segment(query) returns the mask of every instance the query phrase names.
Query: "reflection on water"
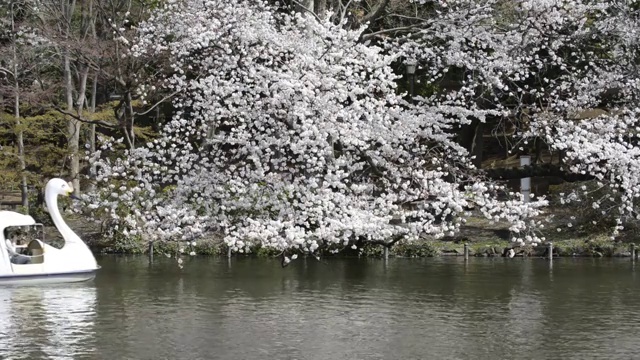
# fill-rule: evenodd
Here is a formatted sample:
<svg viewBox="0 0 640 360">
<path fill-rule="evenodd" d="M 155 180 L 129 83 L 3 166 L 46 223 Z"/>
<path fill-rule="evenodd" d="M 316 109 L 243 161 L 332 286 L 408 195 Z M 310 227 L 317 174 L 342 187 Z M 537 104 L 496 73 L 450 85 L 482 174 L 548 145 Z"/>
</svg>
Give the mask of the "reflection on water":
<svg viewBox="0 0 640 360">
<path fill-rule="evenodd" d="M 21 359 L 54 358 L 73 358 L 77 355 L 92 353 L 92 342 L 95 337 L 94 330 L 96 298 L 97 293 L 94 284 L 86 284 L 34 286 L 24 287 L 16 286 L 0 287 L 0 346 L 0 358 Z"/>
<path fill-rule="evenodd" d="M 634 358 L 640 331 L 640 293 L 635 278 L 635 267 L 629 260 L 592 259 L 555 259 L 552 270 L 544 259 L 424 259 L 392 259 L 388 261 L 364 259 L 299 260 L 282 270 L 276 260 L 198 258 L 190 260 L 182 271 L 170 260 L 159 260 L 150 266 L 143 257 L 104 257 L 99 260 L 103 267 L 94 281 L 83 285 L 39 288 L 0 288 L 0 358 L 149 359 L 443 359 L 553 358 L 578 359 L 589 357 Z"/>
</svg>

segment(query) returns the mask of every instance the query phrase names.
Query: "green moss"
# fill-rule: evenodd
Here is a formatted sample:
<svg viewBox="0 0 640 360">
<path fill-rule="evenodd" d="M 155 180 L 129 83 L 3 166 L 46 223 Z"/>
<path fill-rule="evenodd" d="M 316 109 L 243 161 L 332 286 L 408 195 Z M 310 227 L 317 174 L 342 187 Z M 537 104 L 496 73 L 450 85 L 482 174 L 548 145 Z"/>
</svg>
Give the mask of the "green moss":
<svg viewBox="0 0 640 360">
<path fill-rule="evenodd" d="M 431 241 L 427 241 L 416 244 L 399 244 L 391 248 L 390 253 L 395 256 L 406 257 L 431 257 L 436 256 L 440 254 L 442 250 L 441 244 Z"/>
<path fill-rule="evenodd" d="M 500 249 L 500 253 L 506 247 L 510 246 L 510 241 L 495 239 L 497 240 L 488 240 L 476 242 L 469 242 L 469 249 L 471 255 L 480 254 L 490 252 L 496 252 L 497 249 Z"/>
<path fill-rule="evenodd" d="M 265 258 L 277 256 L 281 251 L 271 248 L 267 248 L 259 246 L 259 247 L 254 248 L 256 249 L 251 251 L 251 254 L 256 254 L 254 255 L 261 258 Z"/>
<path fill-rule="evenodd" d="M 601 235 L 591 236 L 592 237 L 570 239 L 554 242 L 554 252 L 560 256 L 602 256 L 607 257 L 629 255 L 629 243 L 615 242 L 609 238 Z"/>
<path fill-rule="evenodd" d="M 146 249 L 143 243 L 140 238 L 136 236 L 130 237 L 118 236 L 110 245 L 105 248 L 105 252 L 111 253 L 128 254 L 140 254 L 144 253 Z"/>
<path fill-rule="evenodd" d="M 227 253 L 227 249 L 226 245 L 222 242 L 206 241 L 195 242 L 196 244 L 194 251 L 199 255 L 221 255 Z"/>
</svg>

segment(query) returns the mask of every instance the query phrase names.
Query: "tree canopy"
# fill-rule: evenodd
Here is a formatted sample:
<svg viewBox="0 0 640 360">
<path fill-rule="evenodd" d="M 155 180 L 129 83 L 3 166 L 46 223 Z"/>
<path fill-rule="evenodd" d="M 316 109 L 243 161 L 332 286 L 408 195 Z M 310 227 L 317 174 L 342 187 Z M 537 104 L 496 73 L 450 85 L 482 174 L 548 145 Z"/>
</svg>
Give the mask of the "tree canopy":
<svg viewBox="0 0 640 360">
<path fill-rule="evenodd" d="M 245 252 L 254 245 L 314 252 L 321 246 L 338 248 L 364 242 L 387 244 L 430 236 L 439 237 L 455 233 L 473 211 L 492 220 L 509 221 L 514 242 L 538 244 L 548 202 L 543 196 L 524 201 L 519 193 L 511 191 L 501 179 L 547 174 L 584 184 L 561 196 L 564 203 L 580 201 L 614 221 L 613 235 L 636 216 L 638 149 L 638 8 L 636 1 L 450 0 L 407 2 L 380 1 L 369 3 L 332 1 L 272 2 L 236 0 L 184 0 L 145 3 L 91 2 L 69 10 L 82 24 L 65 41 L 60 40 L 60 28 L 51 29 L 52 10 L 29 21 L 30 28 L 58 56 L 56 65 L 39 63 L 36 73 L 58 81 L 59 88 L 37 102 L 41 108 L 55 111 L 70 124 L 64 132 L 70 157 L 79 161 L 77 143 L 88 140 L 87 158 L 80 167 L 69 166 L 70 174 L 88 181 L 91 216 L 112 221 L 111 232 L 147 239 L 192 239 L 210 231 L 221 232 L 232 249 Z M 533 166 L 511 173 L 486 167 L 487 141 L 494 141 L 505 155 L 535 154 Z M 32 77 L 8 83 L 6 96 L 25 90 Z M 406 63 L 416 65 L 415 75 L 402 74 Z M 87 38 L 94 39 L 95 45 L 85 48 Z M 100 89 L 111 89 L 100 99 Z"/>
</svg>

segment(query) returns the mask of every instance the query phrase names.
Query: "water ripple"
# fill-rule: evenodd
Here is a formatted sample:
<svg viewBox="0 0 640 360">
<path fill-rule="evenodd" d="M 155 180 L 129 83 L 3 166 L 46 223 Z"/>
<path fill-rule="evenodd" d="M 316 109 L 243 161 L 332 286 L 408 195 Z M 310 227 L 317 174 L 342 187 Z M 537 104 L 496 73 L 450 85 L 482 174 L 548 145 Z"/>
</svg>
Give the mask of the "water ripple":
<svg viewBox="0 0 640 360">
<path fill-rule="evenodd" d="M 91 354 L 93 350 L 91 344 L 95 338 L 94 322 L 96 315 L 96 289 L 92 286 L 70 286 L 19 287 L 10 287 L 0 288 L 0 340 L 0 358 L 23 359 L 52 358 L 73 358 L 80 354 Z"/>
<path fill-rule="evenodd" d="M 640 320 L 640 297 L 634 271 L 627 262 L 557 261 L 551 271 L 544 260 L 504 261 L 474 259 L 468 263 L 443 259 L 389 261 L 331 260 L 326 263 L 299 262 L 282 271 L 275 261 L 246 260 L 228 263 L 224 260 L 194 259 L 181 273 L 171 263 L 148 266 L 144 260 L 102 258 L 103 269 L 94 282 L 79 286 L 60 286 L 40 288 L 0 288 L 0 359 L 62 358 L 67 359 L 266 359 L 412 359 L 435 358 L 442 359 L 547 358 L 580 359 L 588 357 L 632 358 L 640 331 L 636 325 Z"/>
</svg>

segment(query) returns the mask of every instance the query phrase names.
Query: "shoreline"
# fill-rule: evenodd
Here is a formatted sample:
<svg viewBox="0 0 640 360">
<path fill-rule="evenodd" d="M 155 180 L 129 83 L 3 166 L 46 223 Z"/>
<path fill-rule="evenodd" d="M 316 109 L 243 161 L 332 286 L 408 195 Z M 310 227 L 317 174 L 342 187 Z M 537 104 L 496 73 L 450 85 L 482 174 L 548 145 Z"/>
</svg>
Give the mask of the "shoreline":
<svg viewBox="0 0 640 360">
<path fill-rule="evenodd" d="M 507 257 L 507 250 L 514 249 L 514 257 L 526 257 L 541 258 L 548 257 L 548 244 L 541 244 L 537 246 L 516 246 L 507 240 L 496 239 L 494 240 L 481 240 L 464 242 L 456 240 L 428 240 L 407 244 L 399 243 L 391 247 L 388 252 L 388 257 L 405 258 L 419 258 L 449 256 L 464 256 L 464 245 L 468 245 L 469 257 Z M 553 241 L 553 257 L 632 257 L 631 243 L 610 240 L 600 237 L 590 238 L 586 237 Z M 222 239 L 197 239 L 195 247 L 183 242 L 158 242 L 153 245 L 153 255 L 177 254 L 180 247 L 184 249 L 183 254 L 187 255 L 192 251 L 199 256 L 228 256 L 228 250 Z M 361 248 L 356 250 L 347 247 L 336 253 L 331 253 L 329 249 L 323 249 L 318 254 L 322 257 L 363 257 L 380 258 L 384 257 L 384 246 L 367 244 Z M 120 254 L 125 255 L 140 254 L 149 254 L 148 246 L 137 246 L 129 248 L 116 248 L 104 241 L 96 240 L 87 242 L 91 250 L 96 254 Z M 231 257 L 271 257 L 278 256 L 281 252 L 268 248 L 254 247 L 250 253 L 233 253 Z M 303 252 L 297 252 L 302 256 Z"/>
<path fill-rule="evenodd" d="M 415 258 L 445 256 L 464 256 L 464 245 L 468 243 L 469 257 L 505 257 L 508 249 L 513 249 L 516 257 L 548 257 L 548 243 L 542 243 L 535 247 L 531 245 L 517 246 L 509 240 L 508 224 L 491 222 L 478 218 L 473 218 L 455 236 L 438 239 L 425 239 L 411 243 L 397 243 L 388 250 L 388 257 Z M 635 240 L 634 231 L 630 229 L 623 233 L 615 240 L 611 240 L 610 235 L 603 232 L 582 233 L 576 230 L 548 236 L 553 244 L 553 257 L 630 257 L 632 240 Z M 134 241 L 117 242 L 104 238 L 100 231 L 100 225 L 77 217 L 69 217 L 68 223 L 86 243 L 95 254 L 147 254 L 149 250 L 148 244 Z M 227 248 L 221 236 L 211 235 L 195 241 L 197 246 L 193 247 L 184 242 L 156 242 L 153 247 L 154 255 L 173 254 L 178 253 L 179 247 L 183 247 L 185 256 L 193 251 L 198 255 L 227 256 Z M 331 248 L 320 250 L 319 255 L 323 257 L 357 256 L 364 257 L 384 257 L 384 248 L 379 245 L 366 244 L 361 248 L 356 250 L 345 248 L 334 254 L 330 252 Z M 250 253 L 233 253 L 232 256 L 247 256 L 268 257 L 277 256 L 281 252 L 255 246 Z M 56 228 L 52 226 L 45 226 L 45 238 L 54 242 L 62 240 Z"/>
</svg>

